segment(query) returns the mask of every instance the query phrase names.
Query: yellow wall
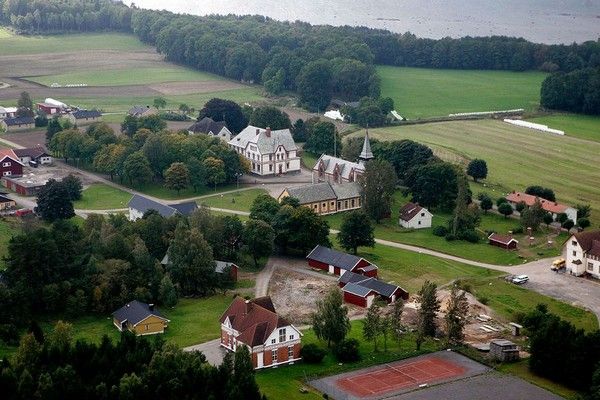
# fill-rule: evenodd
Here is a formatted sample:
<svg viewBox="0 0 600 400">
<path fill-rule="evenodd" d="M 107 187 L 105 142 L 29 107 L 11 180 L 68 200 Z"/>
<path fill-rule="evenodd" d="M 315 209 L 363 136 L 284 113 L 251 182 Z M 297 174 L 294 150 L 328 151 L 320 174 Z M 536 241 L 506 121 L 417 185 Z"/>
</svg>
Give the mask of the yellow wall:
<svg viewBox="0 0 600 400">
<path fill-rule="evenodd" d="M 167 326 L 167 321 L 159 318 L 155 316 L 150 316 L 144 320 L 134 327 L 130 324 L 127 324 L 127 328 L 131 331 L 137 335 L 145 335 L 158 333 L 162 333 Z M 119 325 L 118 321 L 114 320 L 115 325 Z"/>
</svg>

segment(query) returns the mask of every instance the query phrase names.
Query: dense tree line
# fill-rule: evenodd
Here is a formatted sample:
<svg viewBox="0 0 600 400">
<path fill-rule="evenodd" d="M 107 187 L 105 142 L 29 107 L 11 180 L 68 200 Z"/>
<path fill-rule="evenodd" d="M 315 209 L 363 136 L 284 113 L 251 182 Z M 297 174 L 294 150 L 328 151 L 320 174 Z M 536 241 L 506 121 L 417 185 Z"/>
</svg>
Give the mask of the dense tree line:
<svg viewBox="0 0 600 400">
<path fill-rule="evenodd" d="M 541 93 L 541 105 L 546 108 L 581 113 L 596 115 L 600 114 L 600 67 L 593 68 L 578 69 L 568 73 L 556 73 L 546 78 L 542 84 Z"/>
<path fill-rule="evenodd" d="M 212 138 L 206 135 L 190 135 L 162 130 L 164 122 L 152 116 L 132 120 L 128 119 L 124 122 L 126 135 L 117 136 L 106 123 L 94 123 L 83 132 L 73 127 L 50 135 L 48 147 L 54 154 L 74 163 L 92 166 L 96 171 L 109 175 L 112 179 L 116 177 L 133 185 L 165 180 L 165 186 L 174 190 L 180 190 L 191 186 L 196 190 L 203 186 L 213 187 L 222 183 L 234 182 L 239 174 L 247 171 L 248 167 L 244 159 L 217 138 Z"/>
<path fill-rule="evenodd" d="M 600 331 L 585 332 L 572 324 L 549 312 L 544 304 L 537 306 L 536 310 L 529 312 L 524 318 L 524 325 L 527 329 L 530 339 L 530 355 L 529 364 L 532 371 L 540 375 L 578 390 L 584 390 L 590 387 L 594 375 L 598 375 L 600 356 Z"/>
<path fill-rule="evenodd" d="M 248 230 L 236 216 L 214 216 L 207 208 L 201 208 L 188 218 L 180 216 L 164 218 L 154 211 L 147 212 L 142 219 L 132 222 L 122 215 L 112 215 L 106 218 L 100 215 L 90 215 L 81 228 L 66 220 L 58 220 L 49 227 L 33 226 L 23 233 L 15 236 L 9 241 L 6 268 L 0 288 L 0 339 L 10 343 L 16 339 L 16 328 L 25 324 L 37 315 L 59 313 L 72 318 L 92 312 L 103 314 L 110 313 L 133 299 L 165 305 L 173 305 L 178 296 L 200 296 L 231 287 L 232 283 L 228 274 L 216 274 L 214 260 L 243 261 L 248 254 L 254 254 L 252 235 L 246 234 Z M 163 266 L 160 262 L 166 253 L 170 262 Z"/>
<path fill-rule="evenodd" d="M 468 69 L 528 70 L 561 71 L 569 72 L 586 67 L 594 68 L 600 66 L 600 42 L 594 41 L 569 45 L 548 45 L 531 43 L 524 39 L 499 36 L 432 39 L 421 39 L 410 33 L 398 34 L 384 30 L 353 27 L 314 26 L 303 22 L 281 22 L 260 16 L 203 16 L 181 15 L 168 12 L 129 8 L 121 3 L 104 0 L 33 1 L 17 0 L 0 0 L 0 20 L 26 32 L 48 32 L 114 30 L 132 31 L 144 42 L 154 45 L 168 60 L 239 80 L 261 82 L 269 92 L 278 93 L 285 90 L 296 90 L 303 104 L 314 109 L 324 109 L 334 95 L 352 101 L 367 96 L 378 99 L 380 92 L 380 83 L 373 64 L 437 68 Z"/>
<path fill-rule="evenodd" d="M 6 400 L 44 399 L 49 400 L 59 399 L 72 400 L 78 399 L 125 400 L 140 398 L 185 399 L 227 399 L 234 400 L 249 399 L 253 400 L 266 399 L 260 393 L 255 380 L 249 352 L 244 345 L 235 352 L 227 354 L 222 365 L 218 367 L 210 365 L 201 352 L 185 352 L 172 345 L 166 345 L 159 339 L 152 341 L 125 333 L 118 342 L 114 343 L 105 335 L 99 345 L 81 340 L 74 342 L 72 328 L 69 324 L 59 321 L 47 338 L 39 330 L 23 336 L 19 349 L 11 360 L 0 361 L 0 390 Z"/>
</svg>

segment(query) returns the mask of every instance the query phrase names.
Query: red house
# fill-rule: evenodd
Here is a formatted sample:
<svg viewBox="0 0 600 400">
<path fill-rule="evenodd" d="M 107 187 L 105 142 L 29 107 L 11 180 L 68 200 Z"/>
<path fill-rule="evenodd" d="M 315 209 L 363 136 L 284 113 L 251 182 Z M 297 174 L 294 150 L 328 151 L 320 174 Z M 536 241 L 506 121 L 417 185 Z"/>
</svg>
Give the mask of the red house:
<svg viewBox="0 0 600 400">
<path fill-rule="evenodd" d="M 220 261 L 216 261 L 215 260 L 216 264 L 215 272 L 220 274 L 228 272 L 233 282 L 237 282 L 239 266 L 233 263 L 229 262 Z"/>
<path fill-rule="evenodd" d="M 518 247 L 518 240 L 514 239 L 511 235 L 504 235 L 493 233 L 488 237 L 489 241 L 489 244 L 495 246 L 503 248 L 509 250 L 516 250 Z"/>
<path fill-rule="evenodd" d="M 338 285 L 342 288 L 344 301 L 348 303 L 363 307 L 368 307 L 372 304 L 374 300 L 378 298 L 385 301 L 389 304 L 394 302 L 399 298 L 406 300 L 409 298 L 409 293 L 398 286 L 383 282 L 374 278 L 369 278 L 362 275 L 351 272 L 347 272 L 338 279 Z"/>
<path fill-rule="evenodd" d="M 369 277 L 377 277 L 378 267 L 363 258 L 341 252 L 319 245 L 318 245 L 306 256 L 309 266 L 326 271 L 332 274 L 340 276 L 348 272 L 352 272 Z"/>
<path fill-rule="evenodd" d="M 4 148 L 0 150 L 0 177 L 15 176 L 19 176 L 23 175 L 23 165 L 17 156 L 12 149 Z"/>
<path fill-rule="evenodd" d="M 254 368 L 259 369 L 285 364 L 292 364 L 300 359 L 301 339 L 302 333 L 285 319 L 279 316 L 276 312 L 270 297 L 267 296 L 250 300 L 246 300 L 240 297 L 236 297 L 220 319 L 221 325 L 221 346 L 230 351 L 235 351 L 238 346 L 247 346 L 251 355 Z"/>
</svg>

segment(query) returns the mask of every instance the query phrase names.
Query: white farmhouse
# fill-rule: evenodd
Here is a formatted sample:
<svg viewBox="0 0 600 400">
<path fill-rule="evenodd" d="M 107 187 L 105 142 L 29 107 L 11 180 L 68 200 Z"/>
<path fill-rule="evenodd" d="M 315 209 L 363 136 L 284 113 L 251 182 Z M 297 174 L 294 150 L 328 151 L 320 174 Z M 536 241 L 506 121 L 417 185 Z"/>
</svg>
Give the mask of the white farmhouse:
<svg viewBox="0 0 600 400">
<path fill-rule="evenodd" d="M 289 129 L 277 130 L 273 131 L 269 128 L 264 129 L 253 126 L 249 126 L 228 142 L 230 146 L 250 162 L 251 166 L 251 172 L 262 176 L 280 174 L 300 171 L 300 159 L 297 155 L 297 147 L 293 139 Z"/>
<path fill-rule="evenodd" d="M 570 237 L 566 243 L 566 271 L 573 275 L 578 276 L 582 275 L 586 273 L 596 278 L 600 278 L 600 231 L 591 231 L 589 232 L 582 232 L 574 234 Z"/>
<path fill-rule="evenodd" d="M 426 209 L 415 203 L 409 202 L 400 209 L 399 223 L 401 227 L 414 229 L 429 228 L 432 226 L 432 219 L 433 215 Z"/>
</svg>

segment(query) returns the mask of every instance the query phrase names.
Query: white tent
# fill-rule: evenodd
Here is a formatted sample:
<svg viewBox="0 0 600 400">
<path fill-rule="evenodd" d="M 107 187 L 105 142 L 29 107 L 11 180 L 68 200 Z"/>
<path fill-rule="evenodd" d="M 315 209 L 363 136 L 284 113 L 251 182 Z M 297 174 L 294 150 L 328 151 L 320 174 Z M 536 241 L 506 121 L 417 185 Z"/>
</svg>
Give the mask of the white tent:
<svg viewBox="0 0 600 400">
<path fill-rule="evenodd" d="M 344 116 L 341 114 L 339 110 L 332 110 L 324 113 L 324 115 L 326 118 L 330 118 L 330 119 L 343 121 L 344 120 Z"/>
</svg>

